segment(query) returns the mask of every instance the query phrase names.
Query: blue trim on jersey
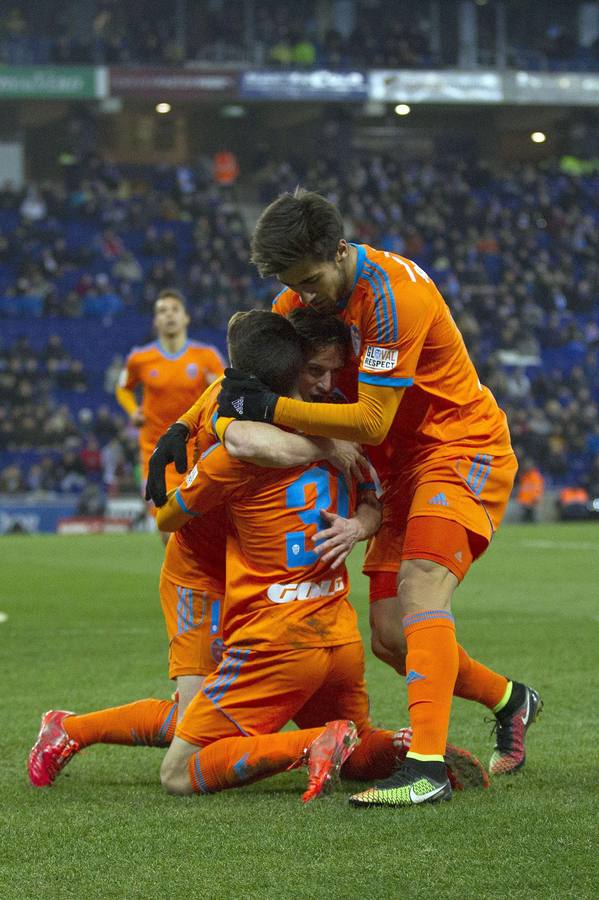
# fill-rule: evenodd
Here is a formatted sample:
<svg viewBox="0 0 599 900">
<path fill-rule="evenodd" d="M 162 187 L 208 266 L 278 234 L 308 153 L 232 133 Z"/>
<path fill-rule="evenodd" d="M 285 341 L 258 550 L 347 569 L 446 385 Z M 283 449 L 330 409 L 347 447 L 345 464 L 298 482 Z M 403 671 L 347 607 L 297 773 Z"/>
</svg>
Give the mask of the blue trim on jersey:
<svg viewBox="0 0 599 900">
<path fill-rule="evenodd" d="M 379 306 L 383 309 L 386 326 L 385 334 L 381 336 L 381 342 L 388 342 L 391 340 L 390 333 L 390 319 L 387 304 L 387 299 L 384 293 L 384 289 L 382 280 L 377 272 L 367 264 L 367 267 L 365 267 L 363 277 L 369 284 L 373 290 L 374 294 L 374 300 L 375 308 Z"/>
<path fill-rule="evenodd" d="M 362 275 L 363 266 L 366 259 L 366 255 L 365 246 L 349 242 L 350 246 L 354 247 L 357 251 L 356 270 L 353 282 L 348 294 L 337 302 L 336 307 L 337 312 L 343 311 L 346 307 L 349 301 L 359 279 Z"/>
<path fill-rule="evenodd" d="M 212 419 L 211 420 L 211 428 L 214 435 L 214 436 L 218 437 L 216 430 L 216 424 L 219 416 L 218 409 L 213 415 Z"/>
<path fill-rule="evenodd" d="M 220 441 L 216 443 L 215 443 L 201 454 L 200 460 L 203 460 L 211 453 L 216 449 L 222 445 Z"/>
<path fill-rule="evenodd" d="M 171 361 L 179 359 L 189 348 L 190 342 L 187 340 L 181 350 L 176 353 L 172 354 L 167 352 L 158 341 L 156 343 L 156 347 L 163 357 Z"/>
<path fill-rule="evenodd" d="M 398 332 L 397 311 L 394 296 L 388 274 L 380 265 L 368 259 L 368 264 L 379 273 L 379 277 L 384 281 L 384 290 L 386 293 L 391 312 L 393 323 L 393 334 L 392 341 L 398 341 Z"/>
<path fill-rule="evenodd" d="M 377 375 L 372 375 L 360 372 L 358 377 L 358 381 L 366 384 L 379 385 L 393 387 L 408 387 L 414 384 L 414 378 Z"/>
<path fill-rule="evenodd" d="M 189 509 L 188 508 L 182 498 L 178 488 L 175 493 L 175 497 L 179 505 L 184 512 L 188 515 L 194 517 L 199 517 L 200 513 L 195 512 Z"/>
<path fill-rule="evenodd" d="M 367 259 L 365 246 L 349 242 L 351 246 L 355 247 L 357 251 L 357 260 L 355 276 L 350 291 L 350 296 L 362 274 L 363 266 Z"/>
<path fill-rule="evenodd" d="M 385 343 L 389 341 L 390 322 L 387 310 L 384 303 L 380 303 L 384 298 L 379 287 L 375 282 L 373 275 L 365 271 L 363 274 L 363 279 L 368 282 L 374 293 L 374 308 L 377 320 L 377 325 L 378 329 L 377 336 L 378 343 Z M 382 320 L 382 314 L 384 314 L 385 324 L 385 328 L 383 331 Z"/>
<path fill-rule="evenodd" d="M 274 297 L 272 301 L 271 308 L 275 307 L 279 298 L 279 297 L 289 288 L 285 287 L 284 288 L 280 290 L 278 294 Z"/>
</svg>

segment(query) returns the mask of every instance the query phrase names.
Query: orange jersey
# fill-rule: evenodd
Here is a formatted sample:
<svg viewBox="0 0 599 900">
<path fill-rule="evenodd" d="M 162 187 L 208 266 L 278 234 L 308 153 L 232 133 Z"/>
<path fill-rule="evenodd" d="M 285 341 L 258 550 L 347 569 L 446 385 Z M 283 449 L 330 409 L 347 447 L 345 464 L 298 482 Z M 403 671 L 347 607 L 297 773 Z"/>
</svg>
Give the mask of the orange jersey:
<svg viewBox="0 0 599 900">
<path fill-rule="evenodd" d="M 406 465 L 416 465 L 432 456 L 450 457 L 470 451 L 502 456 L 511 450 L 506 418 L 489 390 L 480 383 L 460 333 L 443 298 L 429 276 L 414 262 L 386 251 L 379 251 L 365 245 L 355 245 L 357 250 L 357 271 L 352 291 L 339 310 L 339 316 L 349 325 L 354 352 L 359 360 L 358 384 L 406 389 L 394 421 L 383 445 L 374 452 L 373 460 L 379 469 L 396 472 Z M 287 288 L 274 299 L 273 310 L 285 315 L 292 309 L 303 304 L 301 296 Z"/>
<path fill-rule="evenodd" d="M 131 390 L 141 385 L 143 389 L 142 408 L 146 422 L 140 430 L 140 443 L 143 453 L 151 453 L 163 432 L 185 412 L 212 381 L 224 372 L 224 361 L 216 348 L 189 340 L 177 354 L 170 354 L 163 350 L 159 342 L 132 349 L 121 375 L 120 387 Z"/>
<path fill-rule="evenodd" d="M 175 583 L 186 588 L 205 590 L 224 595 L 225 589 L 226 539 L 228 527 L 228 518 L 224 506 L 215 504 L 207 516 L 193 519 L 172 535 L 167 544 L 162 572 Z M 216 401 L 220 388 L 220 378 L 205 391 L 196 405 L 198 413 L 198 430 L 195 439 L 194 454 L 195 458 L 217 442 L 214 430 L 216 418 Z"/>
<path fill-rule="evenodd" d="M 222 503 L 227 506 L 233 525 L 227 541 L 227 581 L 223 635 L 225 644 L 266 649 L 334 646 L 360 640 L 355 613 L 348 600 L 348 575 L 344 566 L 333 570 L 314 552 L 311 537 L 325 525 L 319 510 L 328 509 L 344 516 L 352 515 L 356 500 L 355 486 L 348 490 L 344 478 L 324 464 L 281 470 L 263 469 L 231 458 L 221 444 L 207 451 L 168 503 L 178 503 L 185 513 L 210 521 L 211 510 Z"/>
</svg>

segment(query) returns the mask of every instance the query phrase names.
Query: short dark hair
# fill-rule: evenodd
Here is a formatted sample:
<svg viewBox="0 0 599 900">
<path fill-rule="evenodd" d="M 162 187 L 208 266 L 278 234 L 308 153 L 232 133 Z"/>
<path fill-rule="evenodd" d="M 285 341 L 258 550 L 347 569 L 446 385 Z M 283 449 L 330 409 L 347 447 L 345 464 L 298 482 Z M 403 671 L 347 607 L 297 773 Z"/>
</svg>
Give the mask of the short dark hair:
<svg viewBox="0 0 599 900">
<path fill-rule="evenodd" d="M 261 276 L 265 277 L 281 273 L 302 259 L 307 258 L 319 261 L 330 261 L 334 259 L 344 232 L 342 216 L 336 206 L 317 193 L 298 188 L 293 194 L 285 193 L 275 200 L 263 211 L 256 224 L 251 243 L 251 260 L 256 266 Z"/>
<path fill-rule="evenodd" d="M 290 312 L 287 317 L 300 337 L 306 359 L 326 347 L 336 344 L 347 357 L 350 341 L 350 332 L 348 326 L 336 316 L 320 314 L 310 307 L 298 307 Z"/>
<path fill-rule="evenodd" d="M 160 291 L 156 298 L 155 303 L 163 299 L 170 298 L 177 300 L 185 310 L 187 309 L 184 295 L 176 288 L 165 288 Z"/>
<path fill-rule="evenodd" d="M 264 310 L 251 310 L 236 313 L 229 319 L 227 334 L 228 353 L 232 366 L 256 377 L 277 394 L 290 395 L 296 386 L 299 371 L 304 362 L 301 339 L 291 323 L 283 316 Z"/>
</svg>

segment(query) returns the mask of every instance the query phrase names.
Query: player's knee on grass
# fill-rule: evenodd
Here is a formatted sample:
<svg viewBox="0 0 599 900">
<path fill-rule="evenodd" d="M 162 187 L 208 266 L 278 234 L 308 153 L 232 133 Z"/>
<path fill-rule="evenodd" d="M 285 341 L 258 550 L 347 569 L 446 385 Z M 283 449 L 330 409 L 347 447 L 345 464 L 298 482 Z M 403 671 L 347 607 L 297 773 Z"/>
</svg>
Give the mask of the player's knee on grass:
<svg viewBox="0 0 599 900">
<path fill-rule="evenodd" d="M 188 761 L 199 748 L 179 738 L 175 737 L 163 761 L 160 772 L 161 785 L 167 793 L 177 795 L 189 795 L 193 793 L 193 787 L 190 780 L 188 768 Z"/>
</svg>

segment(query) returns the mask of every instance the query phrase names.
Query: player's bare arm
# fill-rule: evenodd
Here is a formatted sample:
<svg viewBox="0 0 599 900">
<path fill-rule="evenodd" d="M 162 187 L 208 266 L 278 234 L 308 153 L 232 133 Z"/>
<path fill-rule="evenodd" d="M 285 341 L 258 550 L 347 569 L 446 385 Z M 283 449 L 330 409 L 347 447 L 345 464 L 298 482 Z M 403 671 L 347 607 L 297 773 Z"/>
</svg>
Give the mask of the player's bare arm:
<svg viewBox="0 0 599 900">
<path fill-rule="evenodd" d="M 342 564 L 356 544 L 373 536 L 379 529 L 382 517 L 382 507 L 374 492 L 369 490 L 361 492 L 358 505 L 355 514 L 350 518 L 345 518 L 325 510 L 321 510 L 321 516 L 329 523 L 328 527 L 315 534 L 313 539 L 316 551 L 324 562 L 330 562 L 332 568 L 336 568 Z"/>
<path fill-rule="evenodd" d="M 308 464 L 322 460 L 327 461 L 347 477 L 362 478 L 368 464 L 358 445 L 345 441 L 300 435 L 283 431 L 276 427 L 263 423 L 256 423 L 233 420 L 228 422 L 223 438 L 226 449 L 233 458 L 240 459 L 258 466 L 272 468 L 285 468 Z"/>
</svg>

